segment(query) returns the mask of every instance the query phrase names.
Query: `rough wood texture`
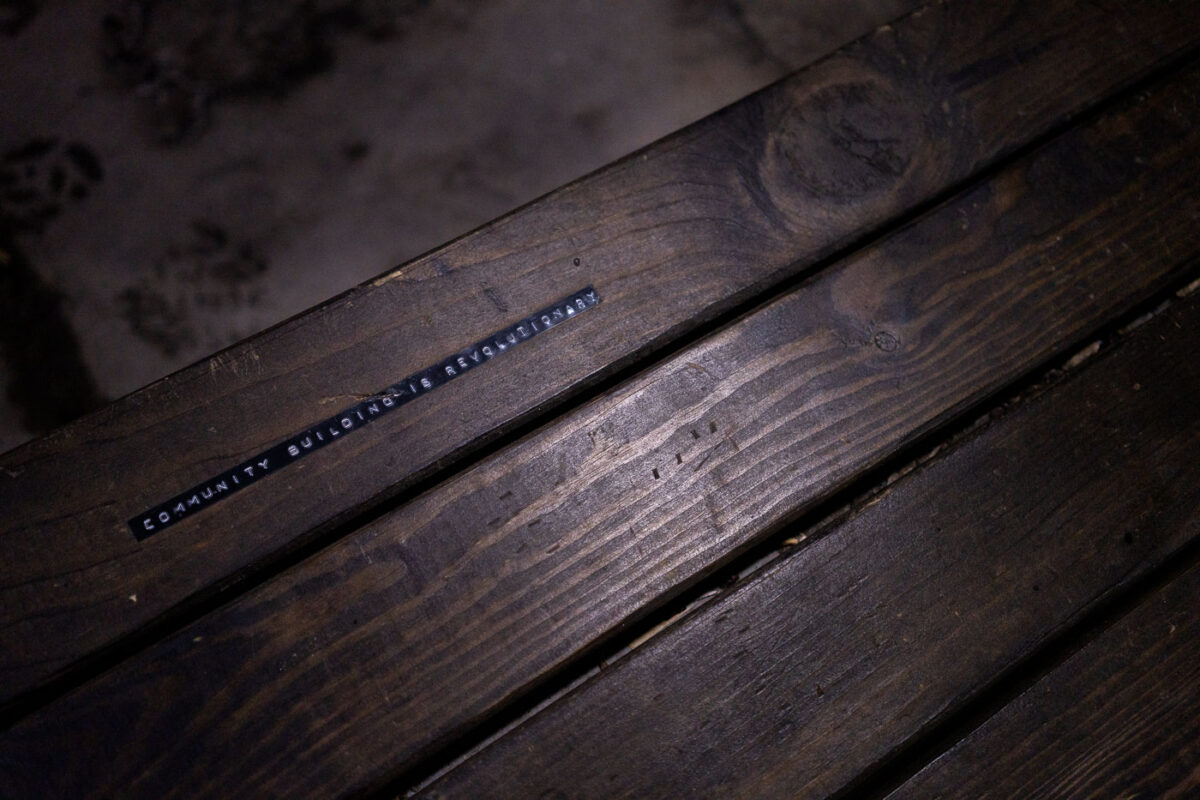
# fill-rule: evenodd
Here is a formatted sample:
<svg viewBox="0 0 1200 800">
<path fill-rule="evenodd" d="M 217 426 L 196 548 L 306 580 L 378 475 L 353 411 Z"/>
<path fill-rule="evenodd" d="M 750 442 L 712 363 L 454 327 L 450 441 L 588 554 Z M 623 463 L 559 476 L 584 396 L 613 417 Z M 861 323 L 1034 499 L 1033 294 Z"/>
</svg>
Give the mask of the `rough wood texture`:
<svg viewBox="0 0 1200 800">
<path fill-rule="evenodd" d="M 1185 7 L 1153 0 L 1109 5 L 1061 0 L 1039 3 L 953 0 L 902 21 L 686 131 L 269 332 L 154 385 L 58 433 L 0 458 L 0 502 L 5 515 L 0 543 L 0 701 L 37 685 L 81 656 L 114 641 L 316 529 L 328 526 L 476 445 L 486 436 L 549 407 L 573 390 L 678 335 L 936 193 L 1195 44 L 1197 22 Z M 560 333 L 507 355 L 503 367 L 482 369 L 142 544 L 124 526 L 128 518 L 397 379 L 590 282 L 600 290 L 605 304 Z M 843 334 L 851 344 L 876 336 L 868 315 Z M 689 379 L 697 388 L 710 378 L 698 373 Z"/>
<path fill-rule="evenodd" d="M 1200 112 L 1194 101 L 1200 76 L 1194 69 L 1020 161 L 976 189 L 736 324 L 432 491 L 31 717 L 0 739 L 0 756 L 23 767 L 15 781 L 55 779 L 64 791 L 104 794 L 119 786 L 134 795 L 320 792 L 370 784 L 486 714 L 634 614 L 660 601 L 788 517 L 948 416 L 981 398 L 1179 274 L 1179 265 L 1200 254 L 1200 200 L 1191 189 L 1200 178 Z M 44 759 L 64 750 L 74 754 L 70 765 L 47 771 Z"/>
<path fill-rule="evenodd" d="M 1103 634 L 891 795 L 888 800 L 950 798 L 1021 798 L 1074 797 L 1185 798 L 1200 796 L 1200 624 L 1196 601 L 1200 594 L 1200 568 L 1194 567 Z"/>
<path fill-rule="evenodd" d="M 1111 355 L 899 484 L 849 521 L 691 618 L 468 759 L 424 792 L 426 797 L 787 797 L 828 797 L 1034 649 L 1106 595 L 1168 558 L 1200 532 L 1200 422 L 1200 368 L 1190 354 L 1200 327 L 1200 301 L 1153 321 Z M 1010 761 L 992 763 L 992 778 L 1033 750 L 1013 750 Z M 1002 797 L 1030 797 L 1013 785 Z"/>
</svg>

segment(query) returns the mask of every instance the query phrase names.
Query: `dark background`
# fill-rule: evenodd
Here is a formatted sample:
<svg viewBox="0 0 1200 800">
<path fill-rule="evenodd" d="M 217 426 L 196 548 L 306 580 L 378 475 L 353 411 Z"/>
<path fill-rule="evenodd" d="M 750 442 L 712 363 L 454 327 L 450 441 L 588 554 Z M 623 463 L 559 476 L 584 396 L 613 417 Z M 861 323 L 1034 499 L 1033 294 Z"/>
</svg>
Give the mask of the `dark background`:
<svg viewBox="0 0 1200 800">
<path fill-rule="evenodd" d="M 740 98 L 916 5 L 912 0 L 121 0 L 90 2 L 0 1 L 0 452 L 338 293 Z"/>
</svg>

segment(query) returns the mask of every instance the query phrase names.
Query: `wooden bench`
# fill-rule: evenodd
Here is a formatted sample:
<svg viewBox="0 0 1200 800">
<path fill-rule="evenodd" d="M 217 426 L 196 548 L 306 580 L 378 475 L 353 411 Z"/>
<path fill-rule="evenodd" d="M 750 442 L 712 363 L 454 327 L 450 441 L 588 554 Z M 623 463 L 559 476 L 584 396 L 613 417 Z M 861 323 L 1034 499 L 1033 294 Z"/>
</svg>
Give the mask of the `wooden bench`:
<svg viewBox="0 0 1200 800">
<path fill-rule="evenodd" d="M 0 797 L 227 796 L 627 797 L 1164 795 L 1200 791 L 1200 524 L 1200 291 L 1200 10 L 1190 3 L 953 0 L 928 6 L 639 153 L 0 459 Z"/>
</svg>

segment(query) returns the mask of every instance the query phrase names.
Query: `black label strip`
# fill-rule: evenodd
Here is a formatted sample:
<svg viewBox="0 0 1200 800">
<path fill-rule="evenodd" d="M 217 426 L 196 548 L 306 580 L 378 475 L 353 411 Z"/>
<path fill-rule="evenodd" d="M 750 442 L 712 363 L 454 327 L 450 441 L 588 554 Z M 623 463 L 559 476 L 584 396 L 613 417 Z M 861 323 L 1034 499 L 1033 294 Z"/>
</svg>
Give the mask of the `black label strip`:
<svg viewBox="0 0 1200 800">
<path fill-rule="evenodd" d="M 258 481 L 262 478 L 368 424 L 378 418 L 439 387 L 540 333 L 561 323 L 598 304 L 600 299 L 595 290 L 590 286 L 400 381 L 200 484 L 138 515 L 128 522 L 133 534 L 140 541 Z"/>
</svg>

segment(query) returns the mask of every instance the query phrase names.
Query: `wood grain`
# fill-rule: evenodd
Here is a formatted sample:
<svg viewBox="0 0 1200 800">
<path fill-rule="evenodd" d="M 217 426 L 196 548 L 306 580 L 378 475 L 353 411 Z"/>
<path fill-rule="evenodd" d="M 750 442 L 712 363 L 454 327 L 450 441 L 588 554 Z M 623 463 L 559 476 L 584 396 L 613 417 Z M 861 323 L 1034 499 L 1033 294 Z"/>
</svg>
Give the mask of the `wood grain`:
<svg viewBox="0 0 1200 800">
<path fill-rule="evenodd" d="M 1198 23 L 1183 3 L 953 0 L 905 19 L 685 131 L 270 331 L 151 386 L 56 434 L 0 457 L 0 565 L 0 702 L 41 684 L 81 657 L 169 614 L 188 599 L 235 580 L 248 569 L 470 453 L 490 437 L 553 409 L 563 399 L 820 259 L 1051 128 L 1196 44 Z M 589 283 L 606 299 L 601 309 L 481 370 L 143 543 L 132 538 L 126 520 L 396 380 Z M 857 321 L 849 340 L 873 336 Z"/>
<path fill-rule="evenodd" d="M 1182 798 L 1200 796 L 1200 617 L 1196 613 L 1200 587 L 1200 568 L 1194 568 L 1155 595 L 892 794 L 888 798 L 1020 798 L 1075 797 Z"/>
<path fill-rule="evenodd" d="M 1194 68 L 1014 164 L 984 184 L 742 320 L 442 485 L 27 719 L 0 738 L 0 758 L 22 770 L 10 781 L 55 780 L 66 793 L 166 795 L 322 793 L 370 785 L 481 719 L 630 618 L 664 601 L 801 510 L 1026 370 L 1078 342 L 1085 332 L 1157 290 L 1200 254 L 1200 199 L 1192 189 L 1200 178 L 1200 72 Z M 49 771 L 45 759 L 71 751 L 71 764 Z"/>
<path fill-rule="evenodd" d="M 1119 350 L 895 486 L 852 519 L 690 618 L 486 747 L 420 793 L 429 798 L 537 797 L 608 798 L 698 797 L 815 798 L 833 795 L 1047 640 L 1102 599 L 1166 560 L 1200 532 L 1200 406 L 1200 368 L 1190 356 L 1200 329 L 1200 302 L 1146 324 Z M 989 784 L 1037 748 L 1014 736 L 987 750 L 998 757 L 976 783 L 959 785 L 952 770 L 933 786 L 958 796 L 981 797 L 983 787 L 999 786 L 998 797 L 1030 797 L 1018 782 Z M 1050 708 L 1030 709 L 1027 722 L 1032 729 L 1071 703 L 1063 696 Z M 1117 661 L 1099 659 L 1082 674 L 1103 676 Z M 1036 742 L 1047 747 L 1060 726 L 1042 732 Z M 936 797 L 921 783 L 911 797 Z M 1176 676 L 1196 676 L 1195 660 Z M 1086 728 L 1089 710 L 1089 705 L 1075 715 Z M 1164 686 L 1149 676 L 1138 689 Z M 1079 754 L 1069 738 L 1060 748 Z"/>
</svg>

